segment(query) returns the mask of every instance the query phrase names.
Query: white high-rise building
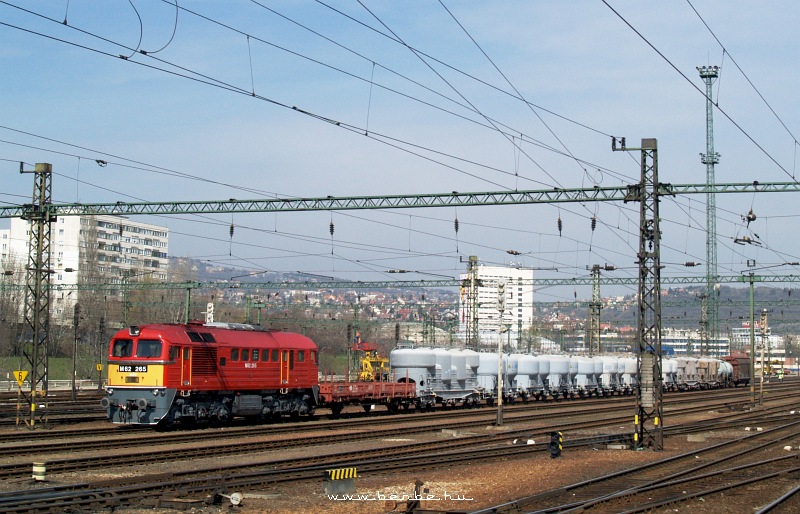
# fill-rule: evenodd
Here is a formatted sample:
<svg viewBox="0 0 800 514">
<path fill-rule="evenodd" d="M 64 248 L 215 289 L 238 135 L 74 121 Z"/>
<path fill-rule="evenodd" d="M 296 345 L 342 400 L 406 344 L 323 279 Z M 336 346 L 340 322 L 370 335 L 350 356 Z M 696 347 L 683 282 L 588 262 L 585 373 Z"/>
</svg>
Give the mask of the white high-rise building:
<svg viewBox="0 0 800 514">
<path fill-rule="evenodd" d="M 168 231 L 166 227 L 137 222 L 121 216 L 101 215 L 97 216 L 61 216 L 51 225 L 50 262 L 52 294 L 51 299 L 54 314 L 60 314 L 77 300 L 77 291 L 59 291 L 59 285 L 75 285 L 81 282 L 81 275 L 99 277 L 106 283 L 121 283 L 147 276 L 155 280 L 168 280 Z M 16 262 L 12 265 L 18 270 L 24 270 L 28 263 L 29 253 L 30 221 L 13 218 L 9 230 L 0 230 L 0 257 L 7 266 L 12 257 Z"/>
<path fill-rule="evenodd" d="M 477 268 L 477 278 L 479 285 L 477 289 L 478 332 L 481 346 L 497 344 L 499 337 L 506 343 L 510 340 L 511 346 L 517 346 L 517 340 L 532 326 L 534 314 L 533 270 L 521 267 L 488 266 L 479 264 Z M 460 322 L 459 331 L 462 337 L 466 337 L 470 305 L 466 289 L 462 288 L 459 303 Z M 498 310 L 499 300 L 499 291 L 501 284 L 505 284 L 505 307 L 502 313 Z M 462 283 L 468 279 L 467 273 L 460 276 Z"/>
</svg>

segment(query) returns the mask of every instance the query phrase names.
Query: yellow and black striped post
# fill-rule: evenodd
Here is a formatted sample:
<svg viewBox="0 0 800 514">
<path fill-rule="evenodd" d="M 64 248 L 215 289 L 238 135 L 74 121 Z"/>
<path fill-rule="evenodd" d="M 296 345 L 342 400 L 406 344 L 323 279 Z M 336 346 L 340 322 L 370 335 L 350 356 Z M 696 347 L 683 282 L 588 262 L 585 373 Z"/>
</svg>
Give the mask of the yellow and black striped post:
<svg viewBox="0 0 800 514">
<path fill-rule="evenodd" d="M 548 445 L 548 449 L 550 453 L 551 458 L 555 458 L 560 457 L 562 451 L 563 445 L 563 436 L 561 432 L 552 432 L 550 441 Z"/>
<path fill-rule="evenodd" d="M 350 494 L 355 493 L 356 489 L 355 484 L 355 479 L 359 478 L 357 472 L 357 468 L 352 467 L 329 469 L 324 471 L 323 482 L 323 492 L 326 494 Z"/>
</svg>

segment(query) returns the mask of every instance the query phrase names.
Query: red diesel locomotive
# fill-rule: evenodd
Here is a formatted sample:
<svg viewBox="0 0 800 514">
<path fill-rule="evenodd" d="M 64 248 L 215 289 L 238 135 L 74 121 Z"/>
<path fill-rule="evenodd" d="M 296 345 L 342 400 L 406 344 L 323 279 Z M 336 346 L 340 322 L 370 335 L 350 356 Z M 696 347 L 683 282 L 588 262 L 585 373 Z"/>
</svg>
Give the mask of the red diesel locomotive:
<svg viewBox="0 0 800 514">
<path fill-rule="evenodd" d="M 118 424 L 147 425 L 170 425 L 174 422 L 224 421 L 236 416 L 263 419 L 268 417 L 312 415 L 319 402 L 317 347 L 312 340 L 300 334 L 269 330 L 242 324 L 191 322 L 187 324 L 159 324 L 136 326 L 118 332 L 111 340 L 108 357 L 108 379 L 107 394 L 101 402 L 110 420 Z"/>
</svg>

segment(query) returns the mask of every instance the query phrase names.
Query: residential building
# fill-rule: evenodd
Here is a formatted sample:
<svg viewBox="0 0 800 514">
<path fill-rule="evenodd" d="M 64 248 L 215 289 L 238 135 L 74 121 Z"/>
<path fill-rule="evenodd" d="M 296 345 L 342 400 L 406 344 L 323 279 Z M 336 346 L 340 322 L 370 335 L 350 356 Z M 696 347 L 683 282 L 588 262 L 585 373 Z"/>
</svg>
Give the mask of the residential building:
<svg viewBox="0 0 800 514">
<path fill-rule="evenodd" d="M 145 276 L 158 280 L 168 280 L 168 228 L 131 220 L 123 216 L 103 215 L 99 216 L 60 216 L 51 226 L 50 256 L 51 284 L 53 291 L 51 298 L 53 313 L 58 316 L 78 299 L 78 290 L 59 290 L 59 286 L 72 286 L 92 280 L 106 283 L 119 284 L 136 281 Z M 30 221 L 13 218 L 9 230 L 0 230 L 0 247 L 3 259 L 13 255 L 19 268 L 27 266 L 30 231 Z"/>
<path fill-rule="evenodd" d="M 533 270 L 529 268 L 505 266 L 490 266 L 478 264 L 476 277 L 480 285 L 477 288 L 477 305 L 479 347 L 490 346 L 496 347 L 499 338 L 515 347 L 520 338 L 531 326 L 534 317 Z M 459 333 L 462 339 L 466 340 L 467 325 L 469 318 L 470 303 L 466 289 L 462 288 L 459 303 L 460 320 Z M 501 313 L 498 309 L 499 299 L 498 295 L 501 285 L 505 285 L 505 308 Z M 468 279 L 468 274 L 461 274 L 462 283 Z"/>
</svg>

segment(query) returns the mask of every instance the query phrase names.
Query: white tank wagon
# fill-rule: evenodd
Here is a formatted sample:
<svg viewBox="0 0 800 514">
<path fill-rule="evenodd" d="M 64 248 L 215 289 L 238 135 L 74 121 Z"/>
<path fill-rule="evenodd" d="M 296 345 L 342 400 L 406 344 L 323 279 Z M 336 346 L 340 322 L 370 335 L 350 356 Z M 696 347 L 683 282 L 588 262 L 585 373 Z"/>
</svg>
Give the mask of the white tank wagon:
<svg viewBox="0 0 800 514">
<path fill-rule="evenodd" d="M 537 359 L 539 363 L 539 369 L 538 382 L 542 387 L 541 392 L 537 397 L 538 400 L 545 399 L 550 395 L 550 387 L 548 378 L 550 374 L 550 360 L 548 356 L 544 355 L 545 356 L 538 356 Z"/>
<path fill-rule="evenodd" d="M 716 388 L 723 385 L 720 380 L 720 365 L 724 362 L 713 358 L 700 358 L 698 361 L 698 384 L 700 388 Z"/>
<path fill-rule="evenodd" d="M 620 363 L 618 358 L 614 356 L 600 356 L 598 358 L 601 363 L 601 370 L 599 378 L 598 386 L 601 387 L 605 394 L 609 395 L 620 391 Z"/>
<path fill-rule="evenodd" d="M 590 396 L 597 394 L 597 384 L 595 376 L 595 365 L 594 358 L 579 356 L 574 356 L 569 358 L 570 376 L 570 383 L 572 387 L 571 393 L 581 397 Z"/>
<path fill-rule="evenodd" d="M 679 390 L 694 389 L 698 388 L 698 378 L 697 359 L 692 357 L 677 357 L 678 369 L 676 377 L 676 383 Z"/>
<path fill-rule="evenodd" d="M 471 350 L 449 349 L 452 359 L 450 389 L 450 404 L 461 403 L 465 406 L 473 406 L 478 404 L 483 391 L 479 387 L 477 375 L 480 362 L 479 354 Z"/>
<path fill-rule="evenodd" d="M 711 363 L 709 359 L 704 358 L 700 358 L 696 360 L 697 364 L 697 387 L 701 389 L 707 388 L 708 386 L 710 375 L 710 367 Z"/>
<path fill-rule="evenodd" d="M 734 387 L 735 385 L 733 375 L 734 370 L 732 364 L 729 362 L 724 361 L 720 361 L 718 371 L 718 383 L 719 387 Z"/>
<path fill-rule="evenodd" d="M 435 403 L 435 396 L 433 385 L 436 374 L 436 356 L 433 350 L 425 348 L 403 348 L 390 351 L 390 366 L 391 372 L 398 382 L 411 382 L 416 384 L 417 394 L 417 407 L 429 407 Z"/>
<path fill-rule="evenodd" d="M 632 393 L 638 386 L 638 367 L 636 358 L 628 357 L 624 357 L 619 359 L 621 375 L 621 379 L 620 383 L 623 391 L 626 394 Z"/>
<path fill-rule="evenodd" d="M 540 364 L 541 360 L 539 357 L 528 355 L 520 355 L 518 365 L 518 371 L 516 379 L 517 392 L 523 401 L 526 402 L 531 398 L 540 399 L 544 398 L 544 389 L 540 372 Z"/>
<path fill-rule="evenodd" d="M 596 386 L 597 396 L 602 396 L 606 394 L 602 386 L 601 381 L 601 377 L 603 373 L 603 368 L 604 364 L 600 356 L 594 356 L 592 360 L 594 364 L 594 381 Z"/>
<path fill-rule="evenodd" d="M 459 375 L 463 376 L 463 382 L 466 387 L 466 356 L 460 353 L 452 352 L 445 349 L 433 349 L 436 359 L 436 376 L 433 381 L 432 386 L 437 403 L 448 406 L 461 404 L 470 405 L 479 399 L 480 395 L 474 388 L 465 389 L 459 380 Z"/>
<path fill-rule="evenodd" d="M 518 388 L 516 384 L 519 376 L 518 372 L 520 359 L 524 356 L 520 354 L 510 354 L 505 358 L 504 379 L 504 402 L 509 403 L 513 403 L 519 394 Z"/>
<path fill-rule="evenodd" d="M 442 389 L 449 388 L 449 382 L 451 381 L 452 369 L 452 355 L 445 349 L 434 348 L 433 350 L 436 361 L 436 375 L 434 379 L 434 388 Z"/>
<path fill-rule="evenodd" d="M 569 379 L 570 371 L 569 358 L 561 355 L 547 355 L 542 357 L 549 361 L 549 373 L 546 379 L 546 386 L 549 393 L 554 399 L 561 397 L 568 397 L 571 392 L 571 385 Z"/>
<path fill-rule="evenodd" d="M 668 358 L 662 358 L 662 386 L 665 391 L 673 391 L 677 390 L 677 379 L 678 363 L 676 359 Z"/>
<path fill-rule="evenodd" d="M 458 350 L 419 348 L 404 349 L 390 351 L 390 365 L 393 375 L 400 381 L 411 381 L 417 384 L 417 408 L 431 408 L 437 403 L 445 405 L 474 405 L 478 403 L 481 396 L 477 378 L 478 353 Z"/>
<path fill-rule="evenodd" d="M 491 406 L 495 403 L 497 396 L 497 386 L 498 362 L 500 359 L 497 353 L 482 352 L 478 354 L 479 358 L 478 377 L 478 383 L 483 392 L 483 397 L 487 405 Z M 503 381 L 504 379 L 503 390 L 504 399 L 508 398 L 510 387 L 507 374 L 508 366 L 508 357 L 504 354 L 502 358 Z M 512 364 L 515 376 L 516 374 L 516 365 Z"/>
</svg>

